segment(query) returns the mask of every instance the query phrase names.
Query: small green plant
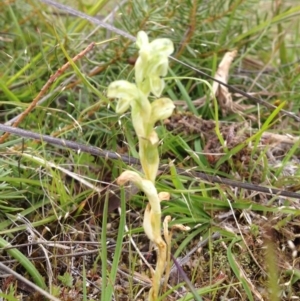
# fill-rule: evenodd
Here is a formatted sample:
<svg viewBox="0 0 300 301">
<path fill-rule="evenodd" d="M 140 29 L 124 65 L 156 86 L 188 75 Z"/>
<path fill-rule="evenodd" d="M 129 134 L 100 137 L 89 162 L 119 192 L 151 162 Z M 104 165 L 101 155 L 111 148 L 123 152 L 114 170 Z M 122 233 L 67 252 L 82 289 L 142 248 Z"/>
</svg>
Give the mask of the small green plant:
<svg viewBox="0 0 300 301">
<path fill-rule="evenodd" d="M 160 286 L 160 282 L 165 269 L 167 254 L 167 247 L 161 235 L 161 200 L 170 198 L 168 193 L 158 193 L 155 187 L 155 181 L 159 165 L 158 136 L 154 128 L 156 122 L 167 118 L 171 115 L 175 106 L 171 100 L 167 98 L 159 98 L 150 103 L 149 98 L 151 92 L 155 97 L 160 97 L 165 85 L 165 83 L 162 77 L 166 76 L 168 69 L 168 56 L 173 53 L 174 49 L 172 41 L 168 39 L 157 39 L 149 43 L 148 37 L 145 32 L 140 31 L 137 36 L 137 45 L 139 49 L 139 56 L 135 65 L 135 84 L 122 80 L 116 81 L 110 84 L 108 88 L 108 98 L 119 98 L 116 108 L 116 112 L 121 114 L 127 111 L 131 106 L 131 112 L 132 122 L 139 141 L 139 155 L 144 175 L 142 176 L 136 172 L 127 170 L 122 173 L 117 181 L 120 186 L 130 181 L 136 185 L 145 193 L 149 201 L 145 211 L 143 225 L 145 233 L 152 242 L 155 243 L 158 249 L 158 256 L 156 268 L 154 272 L 152 283 L 152 287 L 149 293 L 149 300 L 157 300 Z"/>
<path fill-rule="evenodd" d="M 58 279 L 61 281 L 64 286 L 71 288 L 73 285 L 73 279 L 72 275 L 68 272 L 65 272 L 64 275 L 58 275 Z"/>
</svg>

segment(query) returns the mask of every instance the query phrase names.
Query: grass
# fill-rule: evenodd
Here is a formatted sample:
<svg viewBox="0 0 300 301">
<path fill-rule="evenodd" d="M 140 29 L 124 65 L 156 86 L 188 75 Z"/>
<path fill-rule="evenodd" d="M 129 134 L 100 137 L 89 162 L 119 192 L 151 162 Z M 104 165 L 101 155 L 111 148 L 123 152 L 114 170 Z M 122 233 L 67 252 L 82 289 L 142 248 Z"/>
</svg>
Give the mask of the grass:
<svg viewBox="0 0 300 301">
<path fill-rule="evenodd" d="M 95 18 L 90 21 L 36 0 L 4 0 L 0 5 L 0 118 L 2 124 L 12 125 L 40 135 L 31 140 L 24 133 L 1 136 L 0 161 L 0 231 L 1 263 L 60 300 L 145 300 L 151 284 L 150 268 L 155 266 L 156 254 L 142 230 L 142 218 L 146 200 L 143 195 L 133 189 L 118 190 L 115 180 L 125 168 L 139 170 L 137 144 L 129 115 L 118 116 L 114 110 L 116 102 L 105 97 L 108 84 L 117 79 L 133 80 L 133 64 L 138 54 L 132 38 L 140 30 L 148 31 L 150 38 L 167 37 L 173 40 L 176 49 L 173 57 L 180 61 L 170 60 L 170 71 L 164 94 L 174 100 L 176 110 L 170 119 L 156 126 L 161 141 L 160 150 L 162 164 L 156 185 L 159 191 L 169 191 L 172 197 L 170 202 L 163 202 L 163 216 L 172 216 L 171 225 L 180 224 L 191 227 L 190 232 L 177 232 L 173 234 L 171 251 L 177 264 L 172 264 L 167 290 L 161 292 L 161 300 L 300 300 L 299 233 L 300 220 L 299 193 L 299 75 L 298 56 L 300 7 L 296 1 L 214 1 L 143 1 L 124 1 L 118 8 L 115 1 L 65 1 L 76 9 Z M 233 109 L 210 97 L 212 80 L 225 53 L 237 48 L 238 54 L 231 66 L 229 81 L 234 105 L 239 104 L 244 109 Z M 42 295 L 35 288 L 12 275 L 1 279 L 1 297 L 14 301 L 22 294 L 26 300 L 38 300 Z M 94 24 L 104 17 L 104 21 L 122 31 L 117 34 Z M 261 187 L 283 191 L 284 196 L 277 193 L 259 192 Z M 61 140 L 48 140 L 42 135 L 48 135 Z M 79 152 L 77 143 L 88 146 Z M 198 172 L 205 173 L 208 177 L 199 176 Z"/>
</svg>

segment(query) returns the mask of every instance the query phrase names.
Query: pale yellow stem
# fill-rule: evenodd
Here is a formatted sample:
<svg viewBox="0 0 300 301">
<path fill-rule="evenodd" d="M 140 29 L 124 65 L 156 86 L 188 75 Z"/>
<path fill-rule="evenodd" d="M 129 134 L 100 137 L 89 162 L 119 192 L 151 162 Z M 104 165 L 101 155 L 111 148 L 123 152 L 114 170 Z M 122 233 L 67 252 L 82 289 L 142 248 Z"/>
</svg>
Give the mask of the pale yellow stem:
<svg viewBox="0 0 300 301">
<path fill-rule="evenodd" d="M 167 248 L 166 255 L 167 257 L 166 262 L 165 275 L 164 279 L 163 292 L 166 292 L 168 282 L 170 274 L 171 264 L 170 266 L 171 256 L 171 248 L 172 230 L 169 233 L 168 226 L 168 225 L 171 220 L 171 216 L 166 216 L 164 220 L 163 226 L 164 232 L 164 237 L 166 242 Z"/>
<path fill-rule="evenodd" d="M 166 255 L 167 247 L 161 236 L 155 239 L 155 243 L 158 249 L 157 250 L 157 262 L 155 272 L 153 278 L 153 282 L 152 287 L 149 293 L 149 301 L 156 301 L 158 297 L 159 294 L 160 284 L 161 279 L 164 272 L 166 260 Z"/>
</svg>

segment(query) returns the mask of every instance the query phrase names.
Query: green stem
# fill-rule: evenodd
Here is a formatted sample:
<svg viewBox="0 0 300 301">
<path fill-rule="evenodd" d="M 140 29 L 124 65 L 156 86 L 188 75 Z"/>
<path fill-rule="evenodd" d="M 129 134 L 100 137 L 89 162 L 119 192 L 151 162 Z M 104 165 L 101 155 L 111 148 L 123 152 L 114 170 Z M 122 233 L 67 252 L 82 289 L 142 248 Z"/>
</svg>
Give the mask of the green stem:
<svg viewBox="0 0 300 301">
<path fill-rule="evenodd" d="M 155 180 L 157 173 L 159 165 L 159 155 L 158 151 L 157 144 L 153 145 L 150 141 L 144 138 L 140 138 L 139 141 L 139 155 L 142 167 L 145 174 L 145 178 L 149 180 L 155 184 Z"/>
</svg>

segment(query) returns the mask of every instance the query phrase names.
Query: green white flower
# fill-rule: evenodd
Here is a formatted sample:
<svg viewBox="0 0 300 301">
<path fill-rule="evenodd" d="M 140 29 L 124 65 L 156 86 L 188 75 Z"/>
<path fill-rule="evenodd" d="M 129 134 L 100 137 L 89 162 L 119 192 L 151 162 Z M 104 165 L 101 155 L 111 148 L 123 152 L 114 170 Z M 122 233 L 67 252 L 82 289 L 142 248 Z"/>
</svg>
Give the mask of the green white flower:
<svg viewBox="0 0 300 301">
<path fill-rule="evenodd" d="M 137 86 L 147 95 L 151 92 L 156 96 L 159 97 L 163 90 L 165 85 L 164 81 L 161 77 L 167 76 L 168 66 L 168 56 L 173 53 L 174 49 L 173 44 L 171 40 L 166 38 L 156 39 L 149 43 L 148 36 L 144 31 L 140 31 L 137 36 L 137 41 L 136 43 L 139 49 L 140 49 L 138 58 L 135 65 L 135 78 Z"/>
<path fill-rule="evenodd" d="M 143 191 L 148 198 L 149 202 L 146 208 L 143 222 L 144 230 L 149 239 L 157 245 L 158 251 L 158 259 L 157 264 L 153 278 L 153 286 L 149 293 L 149 301 L 157 300 L 162 274 L 165 268 L 166 258 L 166 245 L 161 236 L 161 211 L 160 200 L 169 200 L 169 194 L 165 193 L 158 194 L 154 184 L 156 177 L 159 164 L 159 158 L 158 145 L 159 139 L 154 127 L 156 122 L 167 118 L 171 115 L 175 107 L 172 101 L 167 98 L 161 98 L 154 100 L 151 104 L 148 98 L 150 93 L 159 98 L 165 86 L 165 83 L 162 77 L 166 76 L 168 69 L 168 57 L 174 50 L 172 41 L 168 39 L 157 39 L 149 43 L 148 35 L 142 31 L 138 33 L 136 44 L 139 49 L 139 57 L 136 62 L 135 67 L 135 84 L 122 80 L 116 81 L 110 84 L 106 95 L 110 98 L 117 98 L 118 102 L 116 108 L 116 112 L 120 114 L 125 113 L 131 106 L 131 111 L 132 123 L 139 140 L 139 155 L 145 178 L 142 178 L 138 173 L 131 171 L 124 171 L 117 180 L 118 185 L 123 185 L 129 181 L 133 182 L 137 186 Z"/>
</svg>

